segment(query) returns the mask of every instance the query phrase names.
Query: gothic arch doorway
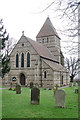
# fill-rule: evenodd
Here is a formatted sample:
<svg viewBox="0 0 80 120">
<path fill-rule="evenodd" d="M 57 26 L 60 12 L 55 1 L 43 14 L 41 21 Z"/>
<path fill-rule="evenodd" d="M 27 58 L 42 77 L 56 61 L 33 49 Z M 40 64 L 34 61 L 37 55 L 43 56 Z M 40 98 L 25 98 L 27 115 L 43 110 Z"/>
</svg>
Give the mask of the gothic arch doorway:
<svg viewBox="0 0 80 120">
<path fill-rule="evenodd" d="M 21 85 L 25 85 L 25 76 L 22 72 L 20 75 L 20 83 Z"/>
</svg>

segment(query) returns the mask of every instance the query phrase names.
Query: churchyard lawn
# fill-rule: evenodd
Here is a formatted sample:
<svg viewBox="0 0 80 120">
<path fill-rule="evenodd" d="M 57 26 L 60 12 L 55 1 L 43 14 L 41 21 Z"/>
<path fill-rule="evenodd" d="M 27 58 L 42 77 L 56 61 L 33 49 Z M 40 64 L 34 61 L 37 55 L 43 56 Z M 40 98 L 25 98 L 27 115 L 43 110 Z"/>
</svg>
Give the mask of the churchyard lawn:
<svg viewBox="0 0 80 120">
<path fill-rule="evenodd" d="M 70 87 L 64 88 L 64 89 L 66 93 L 66 108 L 59 108 L 55 107 L 55 99 L 53 90 L 42 90 L 44 89 L 40 88 L 40 105 L 32 105 L 31 102 L 31 89 L 29 88 L 22 88 L 22 90 L 21 94 L 16 94 L 16 92 L 14 91 L 10 91 L 7 89 L 3 89 L 2 92 L 2 118 L 78 118 L 78 94 L 75 94 L 75 90 L 77 87 L 73 86 L 75 87 Z"/>
</svg>

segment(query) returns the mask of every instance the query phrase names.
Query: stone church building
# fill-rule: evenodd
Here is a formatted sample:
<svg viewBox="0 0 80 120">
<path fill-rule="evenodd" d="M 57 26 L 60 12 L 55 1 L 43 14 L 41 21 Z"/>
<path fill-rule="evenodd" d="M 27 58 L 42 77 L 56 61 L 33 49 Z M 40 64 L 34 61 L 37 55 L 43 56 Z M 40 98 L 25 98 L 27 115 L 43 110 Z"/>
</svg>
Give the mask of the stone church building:
<svg viewBox="0 0 80 120">
<path fill-rule="evenodd" d="M 69 75 L 68 71 L 64 68 L 64 57 L 61 51 L 60 40 L 60 38 L 57 33 L 51 22 L 51 21 L 48 17 L 36 37 L 36 41 L 33 40 L 27 37 L 23 34 L 18 42 L 12 51 L 10 55 L 10 63 L 11 69 L 9 73 L 9 81 L 15 82 L 16 81 L 20 83 L 22 84 L 20 85 L 30 85 L 30 82 L 37 83 L 38 83 L 40 87 L 44 87 L 44 86 L 48 87 L 50 86 L 54 87 L 57 83 L 59 86 L 64 85 L 68 85 L 69 83 Z"/>
</svg>

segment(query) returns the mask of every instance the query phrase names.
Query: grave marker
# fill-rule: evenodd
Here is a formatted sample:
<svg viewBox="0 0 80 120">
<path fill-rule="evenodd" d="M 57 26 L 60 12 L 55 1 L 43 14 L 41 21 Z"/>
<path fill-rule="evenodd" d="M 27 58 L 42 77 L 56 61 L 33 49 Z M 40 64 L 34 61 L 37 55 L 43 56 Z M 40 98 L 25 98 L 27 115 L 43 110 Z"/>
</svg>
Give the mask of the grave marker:
<svg viewBox="0 0 80 120">
<path fill-rule="evenodd" d="M 35 104 L 38 105 L 40 100 L 40 90 L 37 88 L 35 87 L 31 89 L 31 104 Z"/>
<path fill-rule="evenodd" d="M 60 107 L 64 108 L 65 106 L 65 99 L 66 95 L 64 90 L 60 89 L 61 90 L 57 90 L 55 94 L 55 107 Z"/>
</svg>

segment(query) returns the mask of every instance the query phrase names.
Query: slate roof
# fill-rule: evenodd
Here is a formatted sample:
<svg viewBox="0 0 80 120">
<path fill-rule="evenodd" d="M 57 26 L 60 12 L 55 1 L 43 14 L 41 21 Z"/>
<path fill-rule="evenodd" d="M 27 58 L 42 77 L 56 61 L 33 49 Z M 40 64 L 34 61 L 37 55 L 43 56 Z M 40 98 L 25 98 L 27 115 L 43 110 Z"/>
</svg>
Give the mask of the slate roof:
<svg viewBox="0 0 80 120">
<path fill-rule="evenodd" d="M 36 51 L 42 58 L 43 61 L 48 65 L 55 71 L 60 71 L 67 72 L 65 68 L 60 64 L 56 61 L 55 56 L 53 56 L 53 55 L 48 49 L 48 48 L 37 42 L 29 38 L 24 36 L 26 39 L 26 41 L 27 39 Z"/>
<path fill-rule="evenodd" d="M 39 32 L 36 37 L 37 38 L 48 36 L 51 36 L 56 35 L 60 40 L 60 36 L 59 38 L 57 31 L 56 33 L 56 30 L 53 26 L 50 19 L 49 18 L 48 16 L 45 22 Z"/>
<path fill-rule="evenodd" d="M 67 72 L 67 71 L 62 65 L 51 61 L 46 59 L 43 59 L 44 62 L 48 65 L 55 71 L 60 71 Z"/>
</svg>

